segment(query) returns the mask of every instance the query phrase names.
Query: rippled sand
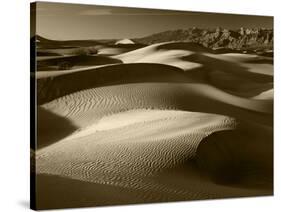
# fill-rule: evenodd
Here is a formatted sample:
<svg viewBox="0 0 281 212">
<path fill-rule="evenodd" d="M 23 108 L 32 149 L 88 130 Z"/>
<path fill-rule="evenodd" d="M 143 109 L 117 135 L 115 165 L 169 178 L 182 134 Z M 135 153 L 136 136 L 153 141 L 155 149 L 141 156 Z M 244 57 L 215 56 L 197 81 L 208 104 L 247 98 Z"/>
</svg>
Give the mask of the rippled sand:
<svg viewBox="0 0 281 212">
<path fill-rule="evenodd" d="M 38 96 L 38 142 L 36 152 L 37 196 L 37 204 L 39 208 L 81 207 L 85 206 L 189 200 L 264 195 L 271 195 L 273 191 L 272 187 L 273 153 L 273 89 L 272 66 L 267 63 L 263 72 L 255 67 L 267 58 L 240 54 L 218 54 L 194 44 L 184 43 L 164 43 L 141 48 L 111 57 L 123 63 L 89 67 L 60 72 L 37 72 Z"/>
</svg>

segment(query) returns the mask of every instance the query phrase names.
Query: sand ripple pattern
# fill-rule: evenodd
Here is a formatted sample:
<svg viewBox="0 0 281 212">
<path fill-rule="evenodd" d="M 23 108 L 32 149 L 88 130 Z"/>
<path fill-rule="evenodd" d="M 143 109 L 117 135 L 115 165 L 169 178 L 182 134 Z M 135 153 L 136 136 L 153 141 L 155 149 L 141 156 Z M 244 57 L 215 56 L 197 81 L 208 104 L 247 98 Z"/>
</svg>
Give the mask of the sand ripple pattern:
<svg viewBox="0 0 281 212">
<path fill-rule="evenodd" d="M 37 172 L 41 173 L 64 176 L 85 181 L 118 186 L 145 191 L 144 199 L 150 198 L 147 195 L 153 191 L 163 193 L 160 197 L 164 198 L 172 194 L 180 196 L 192 198 L 198 198 L 202 195 L 206 197 L 209 195 L 202 191 L 193 191 L 170 188 L 166 184 L 157 183 L 157 178 L 153 179 L 155 176 L 164 171 L 184 163 L 194 157 L 197 146 L 203 137 L 215 131 L 233 128 L 235 124 L 233 119 L 227 117 L 208 114 L 184 112 L 180 111 L 137 110 L 122 113 L 128 120 L 128 116 L 135 117 L 140 113 L 151 117 L 149 121 L 136 120 L 130 124 L 116 128 L 102 130 L 101 127 L 98 131 L 94 129 L 99 127 L 99 122 L 89 126 L 91 133 L 78 132 L 61 141 L 43 149 L 37 152 Z M 112 121 L 116 119 L 113 114 Z M 119 114 L 119 118 L 123 116 Z"/>
<path fill-rule="evenodd" d="M 217 171 L 227 175 L 224 170 L 219 168 L 242 162 L 241 167 L 246 170 L 247 180 L 252 181 L 266 166 L 270 168 L 273 116 L 273 100 L 272 63 L 261 66 L 256 62 L 265 58 L 237 54 L 216 54 L 212 51 L 192 43 L 169 42 L 140 48 L 110 57 L 109 61 L 123 62 L 124 64 L 93 66 L 64 72 L 44 73 L 37 76 L 39 129 L 43 145 L 37 148 L 34 155 L 36 159 L 35 170 L 39 180 L 48 178 L 52 185 L 58 184 L 59 189 L 49 190 L 47 181 L 41 180 L 41 191 L 48 200 L 50 195 L 59 196 L 60 192 L 69 191 L 71 200 L 80 201 L 96 205 L 121 199 L 125 193 L 125 203 L 140 202 L 153 202 L 261 195 L 272 194 L 272 188 L 259 186 L 251 187 L 245 184 L 228 184 L 218 183 L 207 175 L 212 172 L 216 177 Z M 243 132 L 247 132 L 246 139 L 233 138 L 232 134 Z M 115 49 L 104 49 L 100 48 L 99 53 L 114 54 Z M 98 195 L 110 190 L 114 194 L 104 194 L 99 198 L 101 202 L 94 202 Z M 210 139 L 215 135 L 222 140 L 213 142 L 205 141 Z M 201 169 L 205 163 L 210 168 L 207 174 Z M 95 195 L 96 188 L 102 191 Z M 254 136 L 249 136 L 250 130 Z M 77 186 L 71 186 L 74 181 Z M 45 190 L 51 191 L 45 194 Z"/>
<path fill-rule="evenodd" d="M 84 90 L 62 97 L 42 106 L 46 109 L 66 118 L 80 128 L 72 134 L 58 142 L 37 151 L 37 162 L 36 167 L 37 173 L 57 175 L 78 180 L 133 189 L 137 191 L 143 201 L 161 201 L 185 199 L 211 198 L 235 195 L 241 195 L 241 189 L 233 188 L 226 189 L 225 187 L 214 184 L 208 181 L 201 181 L 200 177 L 196 178 L 186 179 L 184 186 L 172 185 L 165 179 L 166 171 L 175 169 L 191 162 L 195 156 L 196 149 L 201 140 L 212 132 L 235 128 L 236 123 L 235 119 L 228 116 L 198 112 L 183 111 L 193 107 L 193 98 L 198 98 L 195 93 L 191 93 L 191 99 L 186 99 L 186 93 L 189 87 L 177 84 L 173 86 L 164 83 L 158 84 L 133 84 L 113 86 Z M 248 194 L 253 191 L 242 189 L 242 194 Z M 222 102 L 213 101 L 218 105 L 226 105 Z M 195 171 L 190 169 L 190 174 L 194 175 Z M 210 187 L 207 191 L 203 185 Z M 211 112 L 207 109 L 202 112 Z M 206 104 L 201 106 L 206 109 Z M 246 110 L 246 114 L 252 114 Z M 174 171 L 178 173 L 183 171 Z"/>
<path fill-rule="evenodd" d="M 111 86 L 85 90 L 68 95 L 62 97 L 45 104 L 42 107 L 68 119 L 80 127 L 85 127 L 93 122 L 98 120 L 102 117 L 124 111 L 135 109 L 168 109 L 203 112 L 221 114 L 241 119 L 250 119 L 260 121 L 267 120 L 266 115 L 270 119 L 272 111 L 272 105 L 268 102 L 251 99 L 251 100 L 231 95 L 209 86 L 204 86 L 200 84 L 178 83 L 137 83 L 135 84 L 130 84 Z"/>
</svg>

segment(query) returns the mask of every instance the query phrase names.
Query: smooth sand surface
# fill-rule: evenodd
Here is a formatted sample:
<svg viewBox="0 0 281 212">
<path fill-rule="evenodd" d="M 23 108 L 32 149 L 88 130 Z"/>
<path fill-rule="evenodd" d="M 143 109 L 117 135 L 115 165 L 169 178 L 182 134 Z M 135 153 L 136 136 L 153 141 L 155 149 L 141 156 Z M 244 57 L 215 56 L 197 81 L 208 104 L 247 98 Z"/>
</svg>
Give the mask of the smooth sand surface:
<svg viewBox="0 0 281 212">
<path fill-rule="evenodd" d="M 107 57 L 103 56 L 91 55 L 72 55 L 70 56 L 50 57 L 42 57 L 37 60 L 37 70 L 38 72 L 43 71 L 48 71 L 59 70 L 63 68 L 62 66 L 67 66 L 67 69 L 75 69 L 75 67 L 80 66 L 85 67 L 101 65 L 106 65 L 110 64 L 123 63 L 120 60 Z"/>
<path fill-rule="evenodd" d="M 237 53 L 232 53 L 218 54 L 214 51 L 193 43 L 169 42 L 171 43 L 166 43 L 156 44 L 115 56 L 114 58 L 119 59 L 125 63 L 157 63 L 169 65 L 177 67 L 185 71 L 187 76 L 196 77 L 206 83 L 211 84 L 225 91 L 244 97 L 254 97 L 260 93 L 273 88 L 273 59 L 268 57 Z"/>
<path fill-rule="evenodd" d="M 254 97 L 254 99 L 258 99 L 269 100 L 273 101 L 274 95 L 274 90 L 272 89 L 265 91 Z"/>
<path fill-rule="evenodd" d="M 126 38 L 124 39 L 123 39 L 116 41 L 115 45 L 116 43 L 116 45 L 121 44 L 133 44 L 135 43 L 131 40 L 127 38 Z"/>
<path fill-rule="evenodd" d="M 164 43 L 141 48 L 109 58 L 124 62 L 119 64 L 106 64 L 70 70 L 37 73 L 38 105 L 38 143 L 35 156 L 36 160 L 37 190 L 40 197 L 37 202 L 39 208 L 81 207 L 86 206 L 203 199 L 250 196 L 271 195 L 273 191 L 273 88 L 272 65 L 268 59 L 257 56 L 234 53 L 219 54 L 196 44 L 188 43 Z M 267 64 L 262 68 L 256 71 L 257 64 Z"/>
</svg>

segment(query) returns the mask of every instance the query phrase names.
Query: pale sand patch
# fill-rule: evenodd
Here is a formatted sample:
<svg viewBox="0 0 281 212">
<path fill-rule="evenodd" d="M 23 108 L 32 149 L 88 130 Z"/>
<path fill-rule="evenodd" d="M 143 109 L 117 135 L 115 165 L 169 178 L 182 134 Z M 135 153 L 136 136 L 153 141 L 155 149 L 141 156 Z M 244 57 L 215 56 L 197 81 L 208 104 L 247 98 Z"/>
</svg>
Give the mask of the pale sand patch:
<svg viewBox="0 0 281 212">
<path fill-rule="evenodd" d="M 265 100 L 269 100 L 273 101 L 274 97 L 274 89 L 269 89 L 271 90 L 265 91 L 254 97 L 252 98 L 256 99 Z"/>
<path fill-rule="evenodd" d="M 127 38 L 123 39 L 122 39 L 115 42 L 116 45 L 121 44 L 133 44 L 135 43 L 131 40 Z"/>
<path fill-rule="evenodd" d="M 152 45 L 122 54 L 115 56 L 114 58 L 122 60 L 125 63 L 157 63 L 169 65 L 173 65 L 174 66 L 182 69 L 185 70 L 201 67 L 201 64 L 190 61 L 185 61 L 181 58 L 188 56 L 192 54 L 194 54 L 194 49 L 190 50 L 186 49 L 161 49 L 161 47 L 166 45 L 167 44 L 174 44 L 172 43 L 162 43 L 160 44 L 156 44 Z"/>
</svg>

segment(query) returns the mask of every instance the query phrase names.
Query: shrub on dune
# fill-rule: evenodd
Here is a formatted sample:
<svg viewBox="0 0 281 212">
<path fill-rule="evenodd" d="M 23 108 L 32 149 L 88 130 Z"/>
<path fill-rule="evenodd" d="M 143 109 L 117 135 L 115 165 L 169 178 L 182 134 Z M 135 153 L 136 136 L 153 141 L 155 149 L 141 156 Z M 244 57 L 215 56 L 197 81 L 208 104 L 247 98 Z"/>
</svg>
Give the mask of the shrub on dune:
<svg viewBox="0 0 281 212">
<path fill-rule="evenodd" d="M 58 65 L 58 70 L 68 70 L 72 68 L 72 64 L 71 63 L 67 61 L 62 61 L 64 62 L 60 62 Z"/>
<path fill-rule="evenodd" d="M 91 47 L 80 47 L 78 48 L 77 48 L 73 50 L 72 50 L 71 54 L 74 55 L 90 55 L 97 54 L 97 50 L 95 48 Z"/>
</svg>

